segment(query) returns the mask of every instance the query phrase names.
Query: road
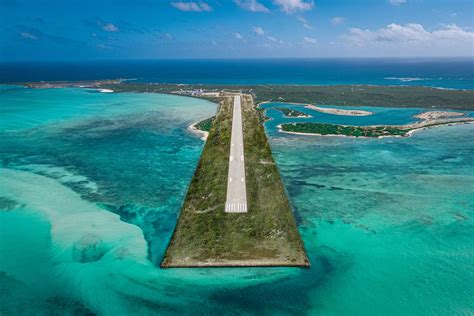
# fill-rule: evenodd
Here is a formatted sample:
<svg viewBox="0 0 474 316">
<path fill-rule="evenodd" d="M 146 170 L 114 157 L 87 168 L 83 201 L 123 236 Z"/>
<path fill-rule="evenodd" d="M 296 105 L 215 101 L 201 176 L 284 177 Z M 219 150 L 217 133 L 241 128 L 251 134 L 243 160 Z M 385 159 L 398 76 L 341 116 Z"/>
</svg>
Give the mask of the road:
<svg viewBox="0 0 474 316">
<path fill-rule="evenodd" d="M 247 213 L 247 198 L 246 194 L 245 169 L 242 123 L 241 100 L 241 96 L 237 94 L 234 98 L 233 112 L 231 141 L 229 163 L 229 168 L 225 212 L 230 213 Z"/>
</svg>

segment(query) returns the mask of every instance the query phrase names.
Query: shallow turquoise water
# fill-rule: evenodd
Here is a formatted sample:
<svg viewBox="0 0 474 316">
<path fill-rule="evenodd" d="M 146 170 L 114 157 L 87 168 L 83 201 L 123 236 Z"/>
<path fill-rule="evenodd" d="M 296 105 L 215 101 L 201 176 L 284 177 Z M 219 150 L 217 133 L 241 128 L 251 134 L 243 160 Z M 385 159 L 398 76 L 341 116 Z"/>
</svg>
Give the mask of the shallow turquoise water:
<svg viewBox="0 0 474 316">
<path fill-rule="evenodd" d="M 372 125 L 402 125 L 414 123 L 420 120 L 413 117 L 428 110 L 417 108 L 410 108 L 402 109 L 382 107 L 361 107 L 339 106 L 317 106 L 328 108 L 347 109 L 352 109 L 368 111 L 373 113 L 372 115 L 362 116 L 354 116 L 336 115 L 324 113 L 311 109 L 305 108 L 303 104 L 291 104 L 275 102 L 261 104 L 261 108 L 266 110 L 267 115 L 273 119 L 266 122 L 266 128 L 272 133 L 276 131 L 278 125 L 293 122 L 315 122 L 332 124 L 353 125 L 359 126 Z M 280 111 L 276 109 L 280 107 L 294 109 L 312 116 L 308 118 L 295 118 L 287 117 Z M 474 117 L 474 111 L 454 111 L 464 113 L 468 116 Z"/>
<path fill-rule="evenodd" d="M 0 311 L 1 315 L 100 314 L 384 314 L 471 314 L 474 309 L 474 223 L 474 125 L 437 128 L 421 132 L 410 138 L 370 140 L 362 139 L 310 137 L 281 134 L 266 124 L 275 157 L 289 194 L 312 265 L 310 269 L 273 268 L 251 269 L 157 269 L 175 223 L 182 199 L 204 143 L 185 129 L 190 123 L 213 114 L 216 108 L 214 104 L 196 99 L 150 94 L 107 94 L 78 89 L 35 90 L 12 88 L 0 90 L 0 99 L 9 111 L 1 117 L 0 222 Z M 413 110 L 400 109 L 385 117 L 409 120 Z"/>
</svg>

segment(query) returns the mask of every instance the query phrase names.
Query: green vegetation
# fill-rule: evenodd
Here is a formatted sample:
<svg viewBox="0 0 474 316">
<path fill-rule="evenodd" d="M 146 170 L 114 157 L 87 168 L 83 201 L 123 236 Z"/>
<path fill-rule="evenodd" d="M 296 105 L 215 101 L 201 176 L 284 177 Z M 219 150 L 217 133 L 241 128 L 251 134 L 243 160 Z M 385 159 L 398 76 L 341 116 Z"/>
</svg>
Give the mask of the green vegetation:
<svg viewBox="0 0 474 316">
<path fill-rule="evenodd" d="M 202 131 L 209 132 L 212 126 L 212 124 L 215 118 L 215 116 L 208 118 L 201 121 L 196 124 L 195 125 L 196 128 Z"/>
<path fill-rule="evenodd" d="M 288 85 L 258 85 L 250 86 L 228 85 L 188 85 L 135 83 L 101 84 L 100 87 L 112 89 L 116 91 L 171 93 L 185 89 L 202 89 L 207 90 L 242 91 L 253 95 L 257 103 L 265 101 L 307 103 L 322 105 L 403 107 L 466 110 L 474 110 L 474 90 L 446 90 L 417 86 L 413 87 L 395 86 L 340 85 L 334 86 Z M 202 98 L 215 101 L 217 99 L 202 95 Z"/>
<path fill-rule="evenodd" d="M 292 109 L 277 107 L 276 109 L 284 114 L 285 116 L 290 117 L 309 117 L 311 116 L 303 112 Z"/>
<path fill-rule="evenodd" d="M 248 213 L 224 213 L 225 206 L 232 118 L 232 98 L 228 97 L 223 100 L 209 133 L 207 141 L 185 199 L 176 228 L 162 263 L 162 267 L 226 266 L 307 266 L 308 262 L 302 241 L 299 235 L 289 202 L 273 159 L 268 141 L 250 96 L 243 96 L 242 107 L 248 207 Z"/>
<path fill-rule="evenodd" d="M 267 121 L 271 119 L 270 118 L 266 116 L 266 112 L 265 109 L 260 108 L 256 108 L 256 110 L 258 118 L 260 124 L 262 124 Z"/>
<path fill-rule="evenodd" d="M 371 106 L 423 108 L 474 109 L 474 91 L 470 90 L 445 90 L 426 87 L 382 86 L 350 85 L 322 86 L 286 85 L 281 85 L 277 86 L 269 86 L 254 88 L 257 103 L 268 100 L 282 102 L 307 103 L 322 105 L 355 106 Z"/>
<path fill-rule="evenodd" d="M 295 123 L 283 124 L 281 127 L 283 131 L 290 132 L 305 133 L 325 135 L 342 135 L 358 137 L 370 137 L 393 136 L 405 136 L 409 129 L 404 129 L 387 126 L 348 126 L 332 124 L 315 123 L 309 122 L 311 123 Z"/>
</svg>

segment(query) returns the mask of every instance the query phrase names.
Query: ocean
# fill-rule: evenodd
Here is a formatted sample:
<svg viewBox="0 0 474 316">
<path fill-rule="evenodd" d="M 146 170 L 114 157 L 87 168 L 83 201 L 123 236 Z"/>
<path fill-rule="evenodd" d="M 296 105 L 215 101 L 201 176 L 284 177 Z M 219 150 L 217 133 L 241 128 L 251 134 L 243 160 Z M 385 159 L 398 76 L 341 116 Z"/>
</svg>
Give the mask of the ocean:
<svg viewBox="0 0 474 316">
<path fill-rule="evenodd" d="M 0 121 L 0 315 L 223 315 L 342 315 L 363 314 L 470 315 L 474 310 L 474 252 L 474 124 L 442 127 L 419 132 L 408 138 L 362 139 L 279 134 L 275 124 L 284 120 L 280 112 L 270 109 L 281 104 L 265 104 L 272 119 L 264 124 L 311 263 L 311 269 L 287 268 L 160 269 L 159 265 L 172 232 L 185 194 L 204 144 L 200 137 L 187 130 L 189 124 L 215 114 L 216 104 L 201 99 L 155 94 L 119 93 L 99 93 L 92 89 L 32 89 L 4 84 L 0 89 L 1 116 Z M 421 109 L 370 108 L 375 116 L 354 118 L 320 113 L 317 119 L 333 123 L 373 124 L 374 120 L 389 124 L 408 124 Z"/>
<path fill-rule="evenodd" d="M 327 85 L 338 84 L 403 85 L 416 85 L 455 89 L 474 89 L 474 59 L 365 59 L 285 59 L 211 60 L 156 60 L 110 61 L 19 63 L 0 63 L 0 83 L 36 81 L 112 79 L 122 78 L 135 80 L 139 82 L 220 84 L 306 84 Z"/>
</svg>

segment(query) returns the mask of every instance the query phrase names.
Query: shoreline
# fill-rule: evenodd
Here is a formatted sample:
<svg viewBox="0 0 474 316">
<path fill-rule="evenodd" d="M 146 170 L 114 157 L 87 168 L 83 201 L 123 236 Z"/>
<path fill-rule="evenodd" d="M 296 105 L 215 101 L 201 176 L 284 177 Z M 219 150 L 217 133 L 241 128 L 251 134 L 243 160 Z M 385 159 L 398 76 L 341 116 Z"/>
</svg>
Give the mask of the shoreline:
<svg viewBox="0 0 474 316">
<path fill-rule="evenodd" d="M 308 104 L 303 107 L 323 113 L 328 114 L 343 116 L 367 116 L 374 115 L 374 112 L 367 111 L 363 110 L 349 110 L 334 108 L 325 108 L 309 104 Z"/>
<path fill-rule="evenodd" d="M 218 261 L 198 262 L 198 261 L 191 263 L 165 263 L 160 265 L 160 267 L 165 269 L 174 268 L 236 268 L 240 267 L 255 268 L 290 267 L 291 268 L 305 268 L 307 269 L 311 267 L 309 261 L 302 263 L 297 263 L 293 264 L 288 262 L 284 260 L 279 260 L 264 259 L 260 260 L 252 260 L 244 261 L 236 260 Z"/>
<path fill-rule="evenodd" d="M 324 107 L 318 106 L 308 103 L 287 102 L 271 101 L 262 101 L 257 106 L 258 109 L 262 104 L 277 103 L 282 103 L 292 105 L 302 106 L 308 109 L 327 114 L 343 116 L 368 116 L 376 114 L 370 111 L 362 110 L 346 109 L 342 109 L 330 107 Z M 308 115 L 308 117 L 294 117 L 286 116 L 292 118 L 310 118 L 314 117 L 308 114 Z"/>
<path fill-rule="evenodd" d="M 277 126 L 278 132 L 283 133 L 296 135 L 309 136 L 333 137 L 339 137 L 363 139 L 370 139 L 393 138 L 398 138 L 411 137 L 416 133 L 424 130 L 441 127 L 445 126 L 446 127 L 450 126 L 461 125 L 474 124 L 474 121 L 462 121 L 458 122 L 449 122 L 442 124 L 423 126 L 407 130 L 406 134 L 402 135 L 390 135 L 373 137 L 363 136 L 355 136 L 340 134 L 329 134 L 309 133 L 286 131 L 282 130 L 281 124 Z"/>
<path fill-rule="evenodd" d="M 187 130 L 194 134 L 198 136 L 202 136 L 199 138 L 204 141 L 206 141 L 208 137 L 209 133 L 210 132 L 203 131 L 197 128 L 196 129 L 196 125 L 202 121 L 196 121 L 187 127 Z"/>
<path fill-rule="evenodd" d="M 97 90 L 101 93 L 112 93 L 115 91 L 111 89 L 99 89 Z"/>
</svg>

